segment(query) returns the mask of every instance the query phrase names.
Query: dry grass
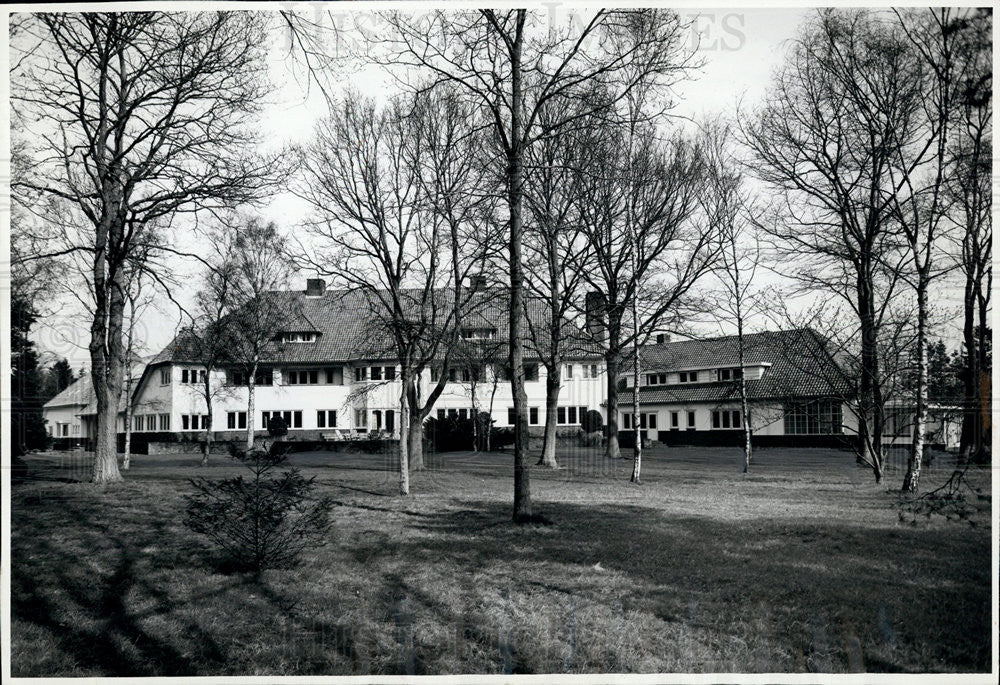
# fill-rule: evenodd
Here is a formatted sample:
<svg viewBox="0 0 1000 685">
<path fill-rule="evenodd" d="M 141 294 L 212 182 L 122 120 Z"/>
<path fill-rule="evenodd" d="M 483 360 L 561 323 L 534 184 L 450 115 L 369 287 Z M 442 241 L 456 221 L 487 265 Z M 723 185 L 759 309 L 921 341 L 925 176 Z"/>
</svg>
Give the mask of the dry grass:
<svg viewBox="0 0 1000 685">
<path fill-rule="evenodd" d="M 561 455 L 562 471 L 533 471 L 533 503 L 552 525 L 510 524 L 512 472 L 510 455 L 437 455 L 426 472 L 414 474 L 411 498 L 396 497 L 392 463 L 378 455 L 317 454 L 292 456 L 336 500 L 334 536 L 293 571 L 267 571 L 262 580 L 220 573 L 213 552 L 181 525 L 188 476 L 203 473 L 190 457 L 135 457 L 127 483 L 102 489 L 76 481 L 87 476 L 82 457 L 54 454 L 29 457 L 32 479 L 14 486 L 12 498 L 12 673 L 19 676 L 526 672 L 709 671 L 986 671 L 990 666 L 989 500 L 977 500 L 973 525 L 932 518 L 914 525 L 901 523 L 896 495 L 885 492 L 902 480 L 898 470 L 880 487 L 844 453 L 815 450 L 761 450 L 750 476 L 740 477 L 735 450 L 679 448 L 647 457 L 642 487 L 628 484 L 630 461 L 609 462 L 589 449 Z M 951 467 L 940 463 L 926 473 L 925 489 L 948 478 Z M 235 470 L 222 456 L 207 470 L 222 475 Z M 969 475 L 989 493 L 988 470 Z"/>
</svg>

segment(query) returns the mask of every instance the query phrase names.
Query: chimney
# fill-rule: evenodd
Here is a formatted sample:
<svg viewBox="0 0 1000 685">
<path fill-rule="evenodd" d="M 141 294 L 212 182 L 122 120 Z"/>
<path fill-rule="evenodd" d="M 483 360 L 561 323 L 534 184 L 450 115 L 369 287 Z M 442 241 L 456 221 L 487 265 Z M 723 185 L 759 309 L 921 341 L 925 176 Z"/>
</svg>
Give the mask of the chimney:
<svg viewBox="0 0 1000 685">
<path fill-rule="evenodd" d="M 318 278 L 311 278 L 306 281 L 305 295 L 308 297 L 317 297 L 322 296 L 325 292 L 326 285 L 325 280 Z"/>
<path fill-rule="evenodd" d="M 607 333 L 607 309 L 606 298 L 603 293 L 596 291 L 591 291 L 586 294 L 585 303 L 585 317 L 586 329 L 589 334 L 597 340 L 603 343 L 606 339 Z"/>
<path fill-rule="evenodd" d="M 486 277 L 481 273 L 469 275 L 469 288 L 473 291 L 478 291 L 486 287 Z"/>
<path fill-rule="evenodd" d="M 664 344 L 669 343 L 671 339 L 669 334 L 663 333 L 657 333 L 656 336 L 656 343 L 660 345 Z"/>
</svg>

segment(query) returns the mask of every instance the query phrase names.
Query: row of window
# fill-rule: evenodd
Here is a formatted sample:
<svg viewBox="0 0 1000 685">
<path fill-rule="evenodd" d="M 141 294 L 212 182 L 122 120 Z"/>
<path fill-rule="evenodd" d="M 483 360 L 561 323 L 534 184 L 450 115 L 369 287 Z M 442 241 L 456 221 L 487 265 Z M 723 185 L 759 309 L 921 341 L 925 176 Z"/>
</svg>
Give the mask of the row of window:
<svg viewBox="0 0 1000 685">
<path fill-rule="evenodd" d="M 730 381 L 742 379 L 743 371 L 739 368 L 720 368 L 720 369 L 705 371 L 686 371 L 678 372 L 678 383 L 685 383 L 710 382 L 713 380 L 724 381 Z M 645 374 L 645 384 L 649 386 L 662 385 L 668 384 L 668 373 L 649 373 Z"/>
<path fill-rule="evenodd" d="M 285 385 L 314 385 L 319 384 L 344 385 L 344 368 L 339 366 L 319 369 L 287 369 L 282 371 L 282 380 Z M 366 382 L 393 381 L 398 377 L 395 365 L 354 366 L 354 382 Z M 466 382 L 479 381 L 482 377 L 481 368 L 462 368 L 448 367 L 447 372 L 448 382 Z M 578 365 L 582 379 L 597 378 L 599 374 L 598 364 L 565 364 L 563 368 L 563 379 L 573 379 Z M 203 384 L 207 370 L 194 368 L 179 368 L 181 384 Z M 226 384 L 236 386 L 248 386 L 248 373 L 238 370 L 229 370 L 226 376 Z M 273 370 L 266 368 L 257 371 L 254 377 L 254 384 L 258 386 L 273 386 Z M 539 378 L 539 364 L 525 364 L 525 382 L 537 382 Z M 172 376 L 171 367 L 160 369 L 160 385 L 170 385 Z M 437 382 L 440 372 L 438 368 L 431 368 L 431 382 Z M 504 366 L 502 373 L 504 380 L 511 380 L 510 370 Z"/>
<path fill-rule="evenodd" d="M 784 433 L 790 435 L 831 434 L 841 434 L 843 430 L 842 406 L 839 402 L 829 401 L 814 401 L 805 403 L 789 403 L 784 406 Z M 711 426 L 713 430 L 742 429 L 742 412 L 738 410 L 713 410 L 711 414 Z M 640 429 L 657 429 L 657 413 L 640 414 Z M 671 410 L 669 414 L 670 430 L 680 430 L 681 412 Z M 686 411 L 686 430 L 696 430 L 696 411 Z M 623 429 L 628 430 L 634 429 L 632 414 L 626 413 L 623 417 Z"/>
<path fill-rule="evenodd" d="M 133 415 L 132 420 L 133 425 L 132 427 L 133 431 L 170 431 L 170 413 L 156 414 Z"/>
</svg>

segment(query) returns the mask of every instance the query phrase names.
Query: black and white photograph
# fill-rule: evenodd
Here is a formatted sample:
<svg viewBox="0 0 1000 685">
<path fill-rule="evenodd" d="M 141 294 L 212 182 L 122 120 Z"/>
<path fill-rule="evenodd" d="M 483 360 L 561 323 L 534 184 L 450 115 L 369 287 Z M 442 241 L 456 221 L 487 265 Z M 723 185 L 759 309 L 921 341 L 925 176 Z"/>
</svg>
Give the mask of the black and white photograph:
<svg viewBox="0 0 1000 685">
<path fill-rule="evenodd" d="M 5 5 L 3 196 L 0 231 L 0 434 L 3 454 L 2 679 L 201 677 L 203 682 L 339 682 L 911 682 L 996 683 L 998 668 L 998 552 L 992 357 L 993 29 L 992 7 L 655 3 L 552 2 L 143 2 Z"/>
</svg>

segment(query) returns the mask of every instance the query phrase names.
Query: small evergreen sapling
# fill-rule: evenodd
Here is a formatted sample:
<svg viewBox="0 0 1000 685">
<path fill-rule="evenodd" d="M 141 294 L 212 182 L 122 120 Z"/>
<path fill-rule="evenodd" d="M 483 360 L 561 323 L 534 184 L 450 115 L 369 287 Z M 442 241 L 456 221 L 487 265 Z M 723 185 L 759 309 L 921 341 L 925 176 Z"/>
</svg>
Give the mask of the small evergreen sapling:
<svg viewBox="0 0 1000 685">
<path fill-rule="evenodd" d="M 228 479 L 210 480 L 202 477 L 189 480 L 196 491 L 187 497 L 186 525 L 195 532 L 206 536 L 221 549 L 237 569 L 260 572 L 266 568 L 295 566 L 303 550 L 324 544 L 331 523 L 329 515 L 333 503 L 329 497 L 317 497 L 314 493 L 315 478 L 304 478 L 296 467 L 284 470 L 277 477 L 270 474 L 286 460 L 286 449 L 255 449 L 245 452 L 232 448 L 232 456 L 242 462 L 251 472 L 250 478 L 239 475 Z"/>
</svg>

